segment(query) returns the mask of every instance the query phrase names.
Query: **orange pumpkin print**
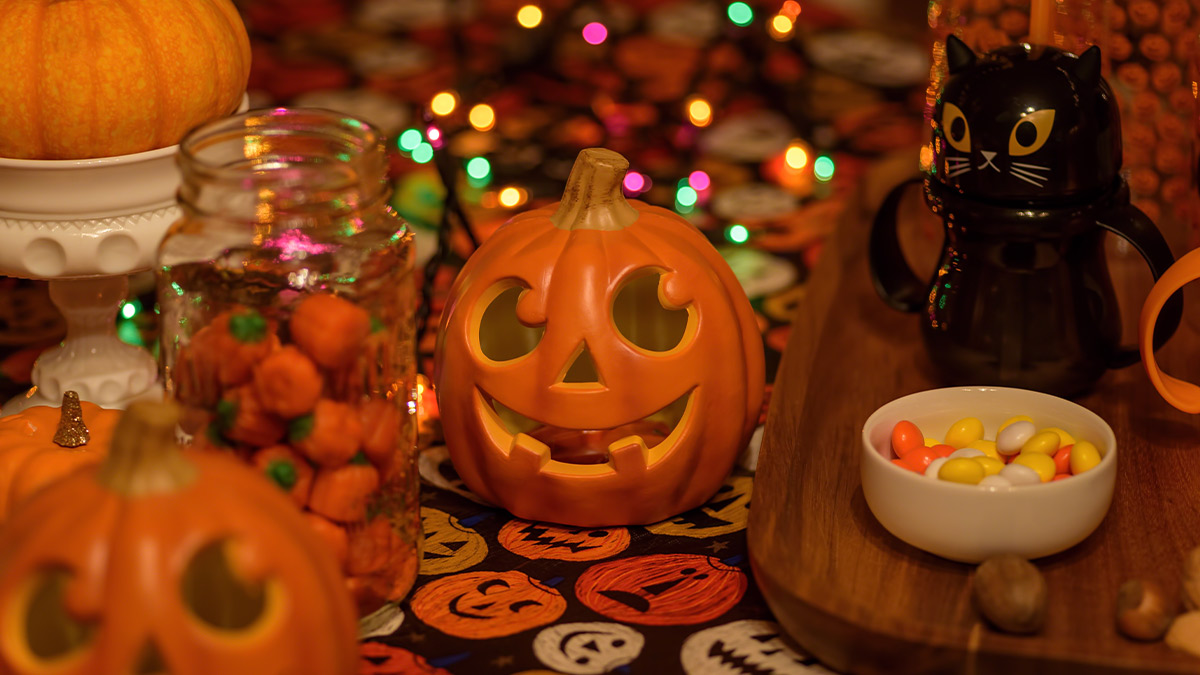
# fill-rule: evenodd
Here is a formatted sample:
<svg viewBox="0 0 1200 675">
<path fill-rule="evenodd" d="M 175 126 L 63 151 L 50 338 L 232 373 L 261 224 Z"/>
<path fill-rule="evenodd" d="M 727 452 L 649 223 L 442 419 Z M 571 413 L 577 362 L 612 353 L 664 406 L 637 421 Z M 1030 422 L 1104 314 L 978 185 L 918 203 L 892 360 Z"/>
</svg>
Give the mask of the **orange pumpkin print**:
<svg viewBox="0 0 1200 675">
<path fill-rule="evenodd" d="M 628 529 L 623 527 L 588 529 L 529 522 L 521 519 L 514 519 L 503 525 L 497 537 L 502 546 L 515 554 L 532 559 L 550 559 L 574 561 L 598 560 L 618 554 L 628 547 L 631 539 Z"/>
<path fill-rule="evenodd" d="M 748 586 L 746 573 L 713 557 L 690 554 L 656 554 L 620 559 L 595 565 L 584 572 L 576 582 L 575 591 L 578 598 L 594 611 L 619 622 L 649 625 L 686 625 L 702 623 L 719 617 L 734 607 L 744 594 Z"/>
<path fill-rule="evenodd" d="M 452 636 L 471 639 L 485 639 L 511 635 L 556 621 L 565 611 L 566 601 L 558 591 L 544 585 L 521 572 L 512 570 L 500 572 L 468 572 L 441 578 L 428 583 L 417 590 L 410 602 L 414 614 L 426 624 Z"/>
<path fill-rule="evenodd" d="M 360 647 L 361 664 L 358 671 L 359 675 L 453 675 L 444 669 L 430 665 L 425 658 L 404 649 L 377 642 L 363 642 Z"/>
</svg>

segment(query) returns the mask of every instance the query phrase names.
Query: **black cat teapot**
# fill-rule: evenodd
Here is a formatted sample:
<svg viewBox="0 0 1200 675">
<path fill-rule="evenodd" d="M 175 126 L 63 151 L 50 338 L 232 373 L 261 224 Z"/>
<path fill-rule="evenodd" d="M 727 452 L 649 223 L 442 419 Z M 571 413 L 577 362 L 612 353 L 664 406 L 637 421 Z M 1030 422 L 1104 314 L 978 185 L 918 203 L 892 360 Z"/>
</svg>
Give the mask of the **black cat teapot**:
<svg viewBox="0 0 1200 675">
<path fill-rule="evenodd" d="M 945 237 L 938 266 L 929 282 L 920 282 L 905 262 L 898 243 L 895 218 L 902 194 L 912 181 L 896 187 L 885 200 L 874 222 L 869 245 L 870 266 L 879 295 L 893 308 L 921 313 L 922 334 L 931 360 L 947 382 L 1021 387 L 1071 396 L 1089 388 L 1107 368 L 1124 367 L 1139 360 L 1136 348 L 1120 346 L 1121 320 L 1102 245 L 1107 232 L 1122 237 L 1146 260 L 1155 280 L 1173 263 L 1173 256 L 1155 225 L 1129 201 L 1129 190 L 1120 174 L 1122 152 L 1119 112 L 1114 96 L 1101 74 L 1100 50 L 1094 46 L 1078 56 L 1054 47 L 1023 44 L 1003 47 L 979 57 L 953 35 L 946 40 L 949 74 L 932 119 L 934 160 L 923 180 L 926 204 L 944 220 Z M 1178 324 L 1182 306 L 1177 295 L 1164 312 L 1156 333 L 1156 346 L 1169 338 Z"/>
</svg>

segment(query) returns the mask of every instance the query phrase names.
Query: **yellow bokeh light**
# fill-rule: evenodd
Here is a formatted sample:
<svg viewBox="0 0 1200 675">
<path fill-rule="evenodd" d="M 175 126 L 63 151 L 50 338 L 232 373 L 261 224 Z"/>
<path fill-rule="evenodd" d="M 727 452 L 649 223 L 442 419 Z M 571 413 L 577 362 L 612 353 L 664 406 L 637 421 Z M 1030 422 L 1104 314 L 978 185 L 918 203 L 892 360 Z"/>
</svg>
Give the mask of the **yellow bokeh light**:
<svg viewBox="0 0 1200 675">
<path fill-rule="evenodd" d="M 537 26 L 541 23 L 543 16 L 542 10 L 534 5 L 525 5 L 518 10 L 517 15 L 517 20 L 520 25 L 525 28 L 533 28 Z"/>
<path fill-rule="evenodd" d="M 692 124 L 699 127 L 707 126 L 712 120 L 712 110 L 710 104 L 702 98 L 695 98 L 688 105 L 687 114 Z"/>
<path fill-rule="evenodd" d="M 490 105 L 484 104 L 479 104 L 472 107 L 469 113 L 469 122 L 477 131 L 488 131 L 493 128 L 495 121 L 495 115 L 494 110 Z"/>
<path fill-rule="evenodd" d="M 433 97 L 429 108 L 436 114 L 442 116 L 448 115 L 453 112 L 457 105 L 457 98 L 453 92 L 444 91 L 437 94 Z"/>
<path fill-rule="evenodd" d="M 785 163 L 789 167 L 796 170 L 803 169 L 808 163 L 809 159 L 807 151 L 799 145 L 790 145 L 785 152 Z"/>
<path fill-rule="evenodd" d="M 501 205 L 507 208 L 511 208 L 519 205 L 522 201 L 522 191 L 514 187 L 506 187 L 499 192 L 498 196 L 498 200 Z"/>
<path fill-rule="evenodd" d="M 770 34 L 776 39 L 782 39 L 791 35 L 794 25 L 792 19 L 782 14 L 778 14 L 773 17 L 770 23 Z"/>
</svg>

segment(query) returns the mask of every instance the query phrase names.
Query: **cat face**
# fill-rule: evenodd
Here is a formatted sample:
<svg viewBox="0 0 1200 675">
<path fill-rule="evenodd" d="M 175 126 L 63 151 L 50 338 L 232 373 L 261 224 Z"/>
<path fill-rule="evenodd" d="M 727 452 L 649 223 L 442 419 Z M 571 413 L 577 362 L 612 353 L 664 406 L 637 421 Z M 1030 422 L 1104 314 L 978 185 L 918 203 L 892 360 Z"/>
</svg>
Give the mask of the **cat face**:
<svg viewBox="0 0 1200 675">
<path fill-rule="evenodd" d="M 978 58 L 959 40 L 951 35 L 946 42 L 950 73 L 936 107 L 933 121 L 934 173 L 940 181 L 968 197 L 996 202 L 1061 203 L 1094 197 L 1112 187 L 1120 169 L 1121 147 L 1119 112 L 1111 90 L 1100 74 L 1100 50 L 1094 46 L 1079 57 L 1051 46 L 1007 45 Z"/>
</svg>

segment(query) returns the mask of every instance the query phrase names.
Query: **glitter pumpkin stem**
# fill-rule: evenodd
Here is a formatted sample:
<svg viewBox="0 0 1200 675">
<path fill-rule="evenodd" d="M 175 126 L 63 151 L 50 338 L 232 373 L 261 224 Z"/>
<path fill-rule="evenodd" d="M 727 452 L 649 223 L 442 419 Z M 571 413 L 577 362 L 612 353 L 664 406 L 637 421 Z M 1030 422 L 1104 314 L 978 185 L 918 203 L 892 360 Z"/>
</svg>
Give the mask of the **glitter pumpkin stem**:
<svg viewBox="0 0 1200 675">
<path fill-rule="evenodd" d="M 60 410 L 60 418 L 53 441 L 57 445 L 64 448 L 76 448 L 86 445 L 90 440 L 90 433 L 83 420 L 80 400 L 77 393 L 71 390 L 64 392 Z"/>
</svg>

